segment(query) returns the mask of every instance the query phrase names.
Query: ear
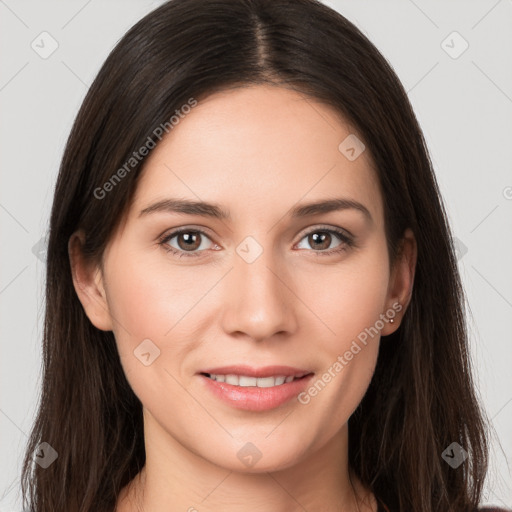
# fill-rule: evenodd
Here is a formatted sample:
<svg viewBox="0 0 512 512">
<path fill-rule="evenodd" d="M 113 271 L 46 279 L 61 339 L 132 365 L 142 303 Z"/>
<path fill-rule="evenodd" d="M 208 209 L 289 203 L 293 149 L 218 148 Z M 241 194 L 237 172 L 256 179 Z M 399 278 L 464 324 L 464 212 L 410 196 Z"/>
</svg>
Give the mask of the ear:
<svg viewBox="0 0 512 512">
<path fill-rule="evenodd" d="M 103 274 L 100 266 L 87 260 L 83 254 L 83 248 L 85 240 L 85 235 L 83 230 L 78 230 L 72 234 L 68 242 L 68 251 L 70 262 L 73 282 L 75 290 L 87 316 L 93 325 L 99 329 L 106 331 L 112 331 L 112 323 L 105 291 Z"/>
<path fill-rule="evenodd" d="M 417 258 L 417 244 L 414 234 L 410 228 L 407 228 L 404 233 L 394 266 L 391 274 L 388 289 L 388 294 L 386 302 L 387 310 L 395 311 L 394 322 L 390 323 L 388 319 L 381 333 L 382 336 L 388 335 L 396 331 L 400 325 L 402 319 L 411 299 L 412 295 Z M 392 315 L 387 315 L 390 319 Z"/>
</svg>

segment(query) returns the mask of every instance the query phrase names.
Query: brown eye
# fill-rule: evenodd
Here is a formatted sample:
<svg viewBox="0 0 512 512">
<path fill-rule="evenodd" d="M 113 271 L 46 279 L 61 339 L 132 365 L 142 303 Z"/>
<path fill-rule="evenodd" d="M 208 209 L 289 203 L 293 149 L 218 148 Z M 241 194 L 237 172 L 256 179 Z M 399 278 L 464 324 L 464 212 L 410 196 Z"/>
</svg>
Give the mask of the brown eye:
<svg viewBox="0 0 512 512">
<path fill-rule="evenodd" d="M 207 244 L 204 248 L 203 239 L 209 240 L 212 245 L 213 245 L 210 239 L 205 232 L 195 229 L 182 229 L 171 232 L 158 242 L 167 250 L 179 256 L 191 257 L 200 256 L 202 252 L 209 248 Z"/>
<path fill-rule="evenodd" d="M 307 245 L 318 255 L 330 255 L 335 253 L 339 253 L 346 250 L 351 247 L 355 246 L 354 240 L 343 231 L 341 229 L 333 228 L 318 228 L 313 231 L 306 233 L 302 240 L 307 240 Z M 340 242 L 332 248 L 331 245 L 337 238 Z M 299 247 L 302 248 L 309 248 L 307 247 Z"/>
<path fill-rule="evenodd" d="M 324 250 L 329 248 L 332 238 L 331 234 L 327 232 L 319 231 L 312 234 L 308 235 L 308 242 L 312 247 L 320 250 Z"/>
<path fill-rule="evenodd" d="M 200 246 L 201 242 L 201 235 L 196 232 L 188 231 L 190 232 L 184 232 L 174 236 L 177 238 L 177 243 L 180 249 L 187 251 L 191 250 L 192 251 L 196 249 Z"/>
</svg>

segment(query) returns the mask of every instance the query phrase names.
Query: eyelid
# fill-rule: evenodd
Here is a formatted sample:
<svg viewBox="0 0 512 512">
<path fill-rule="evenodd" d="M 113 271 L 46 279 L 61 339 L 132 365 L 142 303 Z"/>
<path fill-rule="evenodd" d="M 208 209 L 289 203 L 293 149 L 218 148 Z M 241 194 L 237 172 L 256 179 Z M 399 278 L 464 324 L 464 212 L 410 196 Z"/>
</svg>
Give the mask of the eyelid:
<svg viewBox="0 0 512 512">
<path fill-rule="evenodd" d="M 185 231 L 196 231 L 203 234 L 211 239 L 213 235 L 210 234 L 211 230 L 203 226 L 195 225 L 192 224 L 169 229 L 157 237 L 158 241 L 172 236 L 175 236 Z M 349 238 L 354 239 L 355 237 L 348 229 L 326 224 L 315 224 L 303 229 L 298 236 L 298 242 L 305 236 L 317 230 L 325 229 L 326 230 L 340 231 Z"/>
<path fill-rule="evenodd" d="M 197 232 L 201 234 L 210 239 L 213 243 L 217 243 L 212 239 L 215 237 L 210 229 L 202 226 L 196 225 L 185 225 L 165 230 L 162 234 L 157 237 L 157 241 L 161 242 L 164 240 L 168 240 L 184 232 Z"/>
<path fill-rule="evenodd" d="M 195 232 L 208 238 L 214 245 L 219 246 L 208 233 L 209 229 L 192 225 L 187 225 L 170 229 L 157 238 L 160 245 L 165 246 L 165 250 L 173 253 L 179 257 L 194 257 L 199 256 L 208 251 L 205 249 L 198 251 L 184 251 L 168 245 L 168 241 L 185 232 Z M 311 249 L 312 252 L 318 255 L 329 255 L 350 248 L 356 247 L 355 237 L 351 232 L 338 226 L 317 224 L 306 228 L 300 233 L 297 243 L 310 234 L 323 231 L 332 233 L 340 239 L 341 245 L 346 249 L 333 249 L 317 251 Z"/>
<path fill-rule="evenodd" d="M 338 232 L 338 231 L 343 234 L 348 238 L 354 239 L 355 237 L 351 232 L 344 228 L 337 226 L 325 224 L 316 224 L 306 228 L 300 233 L 299 237 L 299 241 L 305 236 L 310 234 L 313 232 L 324 230 Z"/>
<path fill-rule="evenodd" d="M 209 239 L 213 245 L 219 245 L 214 241 L 209 233 L 210 230 L 208 228 L 200 227 L 192 225 L 183 226 L 174 228 L 167 230 L 161 235 L 157 237 L 157 240 L 160 245 L 167 245 L 169 241 L 183 233 L 191 232 L 195 232 L 200 234 Z M 202 250 L 200 251 L 188 251 L 189 254 L 199 254 L 206 251 Z M 172 251 L 176 251 L 178 250 L 168 245 L 168 249 Z M 179 252 L 187 253 L 187 251 L 181 251 Z"/>
</svg>

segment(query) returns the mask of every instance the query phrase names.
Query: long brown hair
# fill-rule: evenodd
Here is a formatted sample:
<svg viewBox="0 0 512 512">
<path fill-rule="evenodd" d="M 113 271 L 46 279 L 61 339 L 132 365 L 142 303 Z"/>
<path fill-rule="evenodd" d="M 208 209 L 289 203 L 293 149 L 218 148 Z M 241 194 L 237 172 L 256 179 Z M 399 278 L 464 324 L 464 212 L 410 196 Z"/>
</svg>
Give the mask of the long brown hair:
<svg viewBox="0 0 512 512">
<path fill-rule="evenodd" d="M 288 87 L 329 105 L 357 128 L 375 163 L 384 201 L 385 225 L 390 261 L 396 260 L 403 231 L 410 226 L 416 236 L 418 255 L 412 298 L 399 329 L 382 341 L 374 377 L 364 398 L 349 421 L 349 463 L 357 475 L 392 511 L 439 512 L 468 512 L 478 505 L 487 468 L 487 424 L 472 381 L 465 316 L 465 301 L 450 230 L 424 138 L 400 80 L 373 44 L 342 15 L 315 0 L 171 0 L 142 19 L 124 35 L 102 66 L 79 111 L 65 149 L 54 194 L 47 255 L 46 306 L 43 346 L 43 381 L 40 404 L 24 460 L 22 476 L 23 503 L 35 512 L 112 512 L 121 489 L 141 470 L 145 462 L 142 407 L 125 377 L 112 333 L 99 330 L 90 323 L 73 288 L 67 243 L 72 233 L 80 227 L 86 232 L 85 255 L 99 262 L 105 246 L 131 202 L 145 158 L 136 161 L 102 198 L 98 192 L 147 140 L 158 142 L 155 129 L 166 124 L 172 115 L 192 97 L 199 101 L 211 93 L 231 87 L 268 83 Z M 470 457 L 455 470 L 443 460 L 442 453 L 454 441 L 466 450 Z M 45 441 L 59 454 L 46 470 L 34 462 L 34 452 Z"/>
</svg>

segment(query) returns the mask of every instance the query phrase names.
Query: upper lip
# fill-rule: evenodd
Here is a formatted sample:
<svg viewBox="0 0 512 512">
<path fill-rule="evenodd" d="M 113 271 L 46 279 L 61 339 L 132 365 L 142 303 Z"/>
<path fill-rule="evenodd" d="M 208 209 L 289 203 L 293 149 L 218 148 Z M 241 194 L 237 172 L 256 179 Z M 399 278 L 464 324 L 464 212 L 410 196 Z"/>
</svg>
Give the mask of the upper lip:
<svg viewBox="0 0 512 512">
<path fill-rule="evenodd" d="M 289 366 L 278 365 L 268 366 L 257 368 L 244 365 L 233 365 L 231 366 L 226 366 L 202 370 L 197 373 L 204 373 L 218 375 L 240 375 L 260 378 L 274 376 L 284 376 L 286 377 L 291 376 L 298 377 L 312 373 L 310 370 L 297 368 Z"/>
</svg>

